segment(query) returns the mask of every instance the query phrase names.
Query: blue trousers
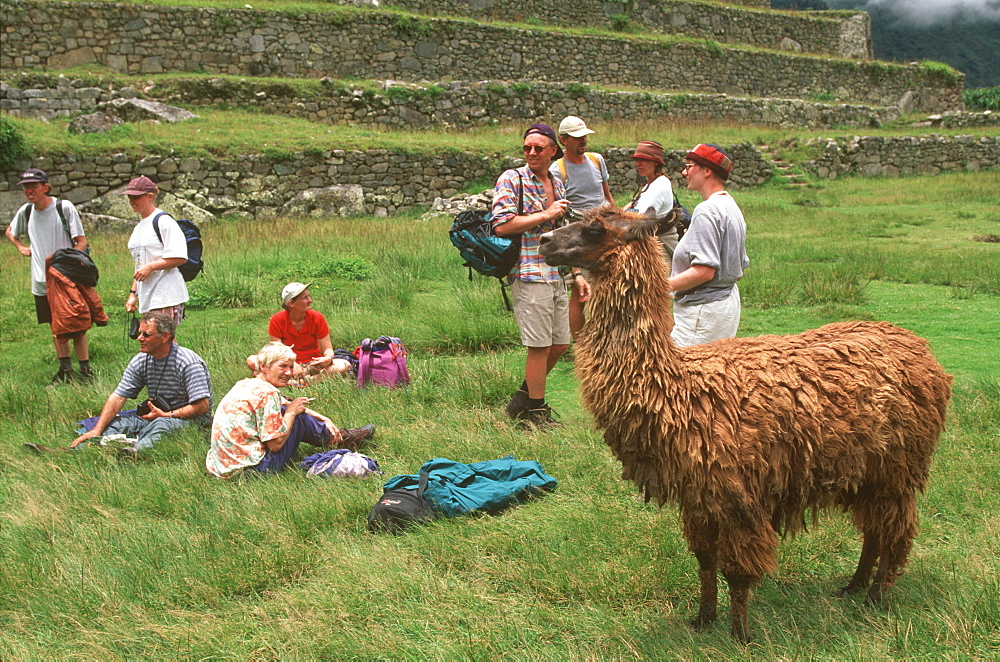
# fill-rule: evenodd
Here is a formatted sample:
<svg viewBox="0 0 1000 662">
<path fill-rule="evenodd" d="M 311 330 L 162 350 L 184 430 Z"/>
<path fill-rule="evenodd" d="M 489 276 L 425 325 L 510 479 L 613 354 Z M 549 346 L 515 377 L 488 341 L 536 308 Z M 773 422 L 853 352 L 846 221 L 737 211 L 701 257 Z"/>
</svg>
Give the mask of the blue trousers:
<svg viewBox="0 0 1000 662">
<path fill-rule="evenodd" d="M 103 432 L 103 435 L 122 434 L 130 438 L 138 438 L 134 448 L 141 450 L 150 448 L 169 432 L 185 428 L 196 422 L 190 420 L 164 417 L 157 418 L 152 421 L 147 421 L 136 415 L 116 416 Z"/>
<path fill-rule="evenodd" d="M 276 473 L 282 471 L 291 461 L 301 443 L 305 443 L 317 446 L 322 446 L 331 439 L 331 433 L 322 421 L 306 413 L 302 413 L 296 417 L 286 440 L 281 449 L 276 452 L 267 451 L 264 459 L 258 464 L 248 468 L 264 473 Z"/>
</svg>

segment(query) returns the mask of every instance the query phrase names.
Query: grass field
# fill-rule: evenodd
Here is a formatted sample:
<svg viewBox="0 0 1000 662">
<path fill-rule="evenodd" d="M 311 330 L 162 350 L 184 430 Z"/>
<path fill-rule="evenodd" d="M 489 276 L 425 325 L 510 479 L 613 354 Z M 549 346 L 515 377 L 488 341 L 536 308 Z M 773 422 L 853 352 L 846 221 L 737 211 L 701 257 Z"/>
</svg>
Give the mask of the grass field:
<svg viewBox="0 0 1000 662">
<path fill-rule="evenodd" d="M 266 480 L 224 483 L 204 475 L 206 439 L 192 430 L 162 444 L 136 465 L 121 465 L 99 449 L 40 457 L 21 447 L 26 440 L 58 445 L 72 439 L 76 420 L 97 413 L 137 345 L 124 337 L 122 308 L 131 272 L 124 236 L 91 237 L 112 324 L 90 333 L 97 384 L 44 389 L 56 367 L 46 329 L 32 324 L 27 262 L 10 245 L 0 251 L 0 617 L 0 659 L 627 659 L 983 659 L 1000 657 L 1000 317 L 1000 244 L 976 240 L 1000 233 L 1000 172 L 894 180 L 841 180 L 793 190 L 772 186 L 736 194 L 748 220 L 751 268 L 741 285 L 745 307 L 741 335 L 793 332 L 843 319 L 885 319 L 924 335 L 955 382 L 949 420 L 920 509 L 923 524 L 908 569 L 881 610 L 831 596 L 854 569 L 861 544 L 844 515 L 825 512 L 814 530 L 779 547 L 780 571 L 763 582 L 750 605 L 755 642 L 746 648 L 730 639 L 725 596 L 718 626 L 698 634 L 686 627 L 698 604 L 696 563 L 681 537 L 676 512 L 642 504 L 581 408 L 570 357 L 555 368 L 549 398 L 566 425 L 551 432 L 528 434 L 508 423 L 500 410 L 521 376 L 523 353 L 495 282 L 469 279 L 444 234 L 450 221 L 402 217 L 247 222 L 223 219 L 205 227 L 208 267 L 191 285 L 192 305 L 178 340 L 206 358 L 217 400 L 245 373 L 241 359 L 263 344 L 280 289 L 289 279 L 313 282 L 314 306 L 328 317 L 335 346 L 354 347 L 366 336 L 399 335 L 410 347 L 411 388 L 393 391 L 333 382 L 307 388 L 315 407 L 342 425 L 377 424 L 379 435 L 371 450 L 386 476 L 363 480 L 309 479 L 294 470 Z M 370 535 L 364 518 L 388 476 L 412 472 L 433 456 L 471 462 L 508 455 L 540 461 L 560 482 L 556 493 L 496 515 L 442 520 L 398 537 Z"/>
</svg>

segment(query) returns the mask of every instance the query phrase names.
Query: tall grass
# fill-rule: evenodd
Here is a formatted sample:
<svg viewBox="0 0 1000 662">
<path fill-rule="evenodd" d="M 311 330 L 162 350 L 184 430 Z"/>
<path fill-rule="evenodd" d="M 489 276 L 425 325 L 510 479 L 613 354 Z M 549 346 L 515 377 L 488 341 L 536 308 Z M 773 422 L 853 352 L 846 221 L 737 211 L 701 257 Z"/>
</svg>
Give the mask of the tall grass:
<svg viewBox="0 0 1000 662">
<path fill-rule="evenodd" d="M 780 571 L 763 582 L 752 603 L 753 646 L 739 647 L 725 631 L 726 598 L 719 626 L 696 634 L 685 625 L 696 609 L 697 565 L 685 546 L 675 512 L 640 503 L 581 407 L 570 358 L 555 366 L 549 396 L 565 425 L 555 431 L 529 435 L 506 422 L 501 410 L 523 369 L 523 352 L 494 280 L 469 279 L 445 236 L 448 220 L 420 221 L 415 213 L 388 219 L 285 219 L 262 222 L 219 221 L 203 226 L 209 264 L 192 286 L 192 304 L 178 339 L 206 358 L 217 398 L 246 373 L 242 359 L 266 341 L 267 321 L 287 280 L 313 281 L 314 306 L 327 316 L 335 345 L 352 348 L 365 336 L 400 335 L 410 349 L 411 387 L 360 391 L 344 380 L 308 387 L 314 406 L 344 426 L 375 422 L 379 434 L 370 451 L 388 476 L 412 472 L 425 460 L 439 456 L 470 462 L 508 455 L 538 460 L 561 482 L 556 493 L 500 514 L 442 520 L 397 538 L 365 533 L 365 516 L 383 480 L 314 480 L 293 471 L 265 480 L 225 483 L 204 476 L 205 437 L 192 429 L 160 445 L 137 465 L 121 465 L 99 448 L 40 457 L 23 450 L 23 442 L 66 443 L 80 418 L 97 413 L 136 346 L 121 333 L 131 269 L 124 236 L 91 236 L 111 325 L 90 333 L 97 383 L 44 389 L 56 365 L 46 330 L 31 323 L 26 261 L 8 246 L 0 256 L 0 531 L 0 659 L 94 658 L 323 659 L 527 658 L 538 659 L 772 659 L 993 658 L 999 653 L 1000 487 L 1000 347 L 995 316 L 1000 293 L 998 245 L 973 242 L 975 235 L 997 233 L 1000 172 L 885 181 L 858 179 L 818 183 L 806 194 L 774 187 L 734 193 L 747 218 L 751 267 L 741 285 L 744 303 L 742 334 L 795 332 L 837 319 L 887 319 L 924 335 L 956 382 L 949 424 L 933 466 L 930 489 L 920 502 L 922 528 L 907 570 L 882 610 L 830 596 L 853 570 L 861 546 L 847 518 L 825 512 L 815 530 L 779 548 Z"/>
</svg>

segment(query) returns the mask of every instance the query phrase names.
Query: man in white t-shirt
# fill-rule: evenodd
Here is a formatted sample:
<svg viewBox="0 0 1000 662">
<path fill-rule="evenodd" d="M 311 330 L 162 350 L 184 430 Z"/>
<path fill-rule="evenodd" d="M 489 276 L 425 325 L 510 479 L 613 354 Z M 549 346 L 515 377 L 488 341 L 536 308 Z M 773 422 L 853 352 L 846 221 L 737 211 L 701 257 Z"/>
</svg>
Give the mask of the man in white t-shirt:
<svg viewBox="0 0 1000 662">
<path fill-rule="evenodd" d="M 133 257 L 135 269 L 132 287 L 125 306 L 127 311 L 137 311 L 142 314 L 149 312 L 160 312 L 169 316 L 178 326 L 184 316 L 185 305 L 189 298 L 185 281 L 178 268 L 187 262 L 188 256 L 185 235 L 172 216 L 156 207 L 155 200 L 158 193 L 158 186 L 146 176 L 140 176 L 130 181 L 123 194 L 128 196 L 129 203 L 141 219 L 135 227 L 128 241 L 128 248 Z"/>
<path fill-rule="evenodd" d="M 586 151 L 588 136 L 594 133 L 580 117 L 568 116 L 559 123 L 559 141 L 564 147 L 564 157 L 555 161 L 550 167 L 550 174 L 564 183 L 567 198 L 570 204 L 570 219 L 577 219 L 586 211 L 602 206 L 615 204 L 609 186 L 609 175 L 606 163 L 602 155 Z M 584 303 L 589 299 L 590 289 L 578 268 L 572 271 L 572 285 L 568 307 L 569 322 L 571 334 L 574 340 L 584 323 Z"/>
<path fill-rule="evenodd" d="M 40 169 L 30 168 L 22 174 L 19 183 L 29 204 L 21 208 L 6 229 L 6 236 L 22 255 L 30 258 L 30 274 L 31 290 L 35 300 L 36 317 L 38 324 L 49 324 L 53 321 L 46 285 L 46 259 L 59 249 L 66 248 L 86 249 L 87 242 L 78 211 L 69 200 L 58 200 L 50 195 L 51 189 L 47 174 Z M 89 362 L 89 347 L 85 330 L 73 334 L 53 336 L 59 368 L 52 381 L 53 385 L 76 378 L 72 366 L 69 343 L 72 339 L 82 378 L 88 381 L 94 377 Z M 21 242 L 22 237 L 27 238 L 28 244 Z"/>
</svg>

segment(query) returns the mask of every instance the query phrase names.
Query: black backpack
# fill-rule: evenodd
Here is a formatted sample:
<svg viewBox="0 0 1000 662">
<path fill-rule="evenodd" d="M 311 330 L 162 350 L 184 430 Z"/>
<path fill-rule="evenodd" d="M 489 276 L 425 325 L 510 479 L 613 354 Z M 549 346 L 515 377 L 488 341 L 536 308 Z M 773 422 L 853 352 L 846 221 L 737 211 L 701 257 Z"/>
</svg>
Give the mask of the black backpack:
<svg viewBox="0 0 1000 662">
<path fill-rule="evenodd" d="M 188 257 L 187 262 L 177 267 L 185 281 L 191 281 L 204 269 L 203 258 L 203 247 L 200 230 L 194 222 L 186 218 L 174 219 L 184 234 L 187 248 Z M 153 218 L 153 229 L 158 239 L 162 245 L 162 238 L 159 227 L 159 218 L 167 213 L 162 211 Z"/>
<path fill-rule="evenodd" d="M 430 504 L 423 496 L 428 480 L 428 472 L 424 471 L 420 473 L 420 481 L 417 489 L 395 489 L 385 491 L 380 499 L 372 508 L 368 518 L 368 529 L 372 532 L 379 532 L 400 533 L 410 526 L 418 523 L 430 521 L 435 516 Z"/>
</svg>

